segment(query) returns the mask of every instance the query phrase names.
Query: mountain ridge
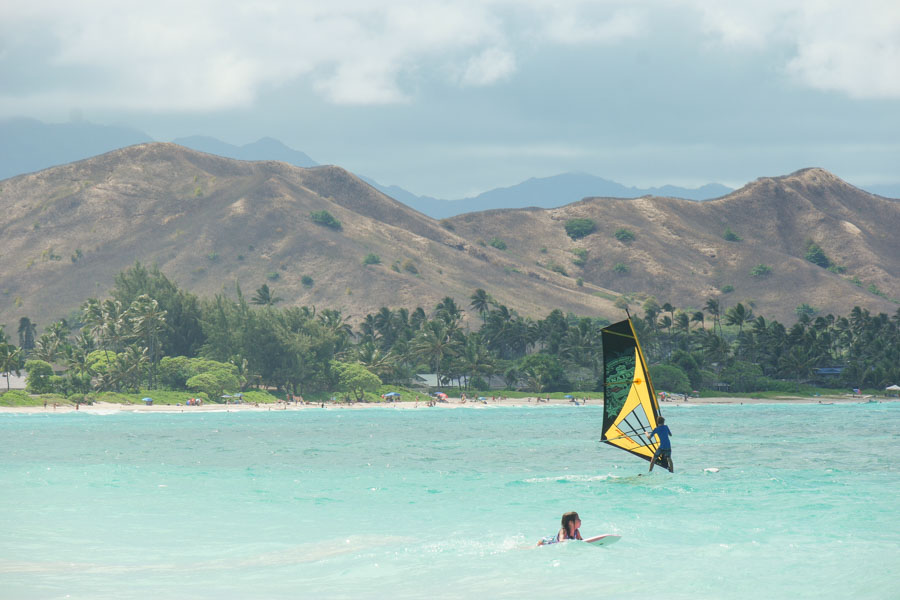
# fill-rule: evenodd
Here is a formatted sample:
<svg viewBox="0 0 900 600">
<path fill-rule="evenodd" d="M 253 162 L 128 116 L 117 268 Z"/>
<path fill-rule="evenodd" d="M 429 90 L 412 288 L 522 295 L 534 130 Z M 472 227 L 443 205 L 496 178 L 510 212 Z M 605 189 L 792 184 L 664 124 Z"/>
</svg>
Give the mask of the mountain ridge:
<svg viewBox="0 0 900 600">
<path fill-rule="evenodd" d="M 474 289 L 483 287 L 499 301 L 527 316 L 542 317 L 555 308 L 585 316 L 618 317 L 623 300 L 636 304 L 651 295 L 684 308 L 699 309 L 708 298 L 719 298 L 725 306 L 744 301 L 764 316 L 790 320 L 801 302 L 835 314 L 845 314 L 856 304 L 877 311 L 894 312 L 897 308 L 900 242 L 893 233 L 900 224 L 900 203 L 869 194 L 820 169 L 806 169 L 787 176 L 759 179 L 722 198 L 705 202 L 649 196 L 634 199 L 588 198 L 559 208 L 501 209 L 468 214 L 437 221 L 385 195 L 339 166 L 319 166 L 306 169 L 275 161 L 246 162 L 203 153 L 169 143 L 147 143 L 0 182 L 0 206 L 8 216 L 0 228 L 8 259 L 0 262 L 0 323 L 12 323 L 24 315 L 40 323 L 67 315 L 88 297 L 103 297 L 116 274 L 138 261 L 157 265 L 184 288 L 205 297 L 268 283 L 289 304 L 337 308 L 355 321 L 383 306 L 430 309 L 446 295 L 465 308 Z M 807 240 L 816 242 L 846 274 L 830 272 L 802 258 Z M 592 218 L 597 231 L 575 241 L 566 234 L 564 224 L 572 218 Z M 310 213 L 324 210 L 342 223 L 339 229 L 314 223 Z M 752 267 L 766 263 L 773 271 L 765 277 L 750 276 Z M 631 230 L 635 241 L 622 241 L 615 235 L 621 229 Z M 728 227 L 743 239 L 732 243 L 722 237 Z M 363 264 L 370 253 L 381 259 L 374 264 Z"/>
</svg>

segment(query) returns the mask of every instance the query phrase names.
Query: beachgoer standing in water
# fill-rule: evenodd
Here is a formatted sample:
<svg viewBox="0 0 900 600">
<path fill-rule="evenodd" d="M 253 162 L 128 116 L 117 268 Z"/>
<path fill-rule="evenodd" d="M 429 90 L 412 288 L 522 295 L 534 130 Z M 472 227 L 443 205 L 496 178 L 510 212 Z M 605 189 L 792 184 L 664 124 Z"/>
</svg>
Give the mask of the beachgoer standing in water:
<svg viewBox="0 0 900 600">
<path fill-rule="evenodd" d="M 659 417 L 658 426 L 649 433 L 649 437 L 652 441 L 654 435 L 656 435 L 659 441 L 659 446 L 650 462 L 649 471 L 652 471 L 654 466 L 658 459 L 670 472 L 674 472 L 671 454 L 671 444 L 669 438 L 672 434 L 668 427 L 666 426 L 664 417 Z"/>
<path fill-rule="evenodd" d="M 568 540 L 581 540 L 583 539 L 580 533 L 581 520 L 576 512 L 572 511 L 563 514 L 561 521 L 561 528 L 556 536 L 548 536 L 541 540 L 537 545 L 546 545 L 560 542 Z"/>
</svg>

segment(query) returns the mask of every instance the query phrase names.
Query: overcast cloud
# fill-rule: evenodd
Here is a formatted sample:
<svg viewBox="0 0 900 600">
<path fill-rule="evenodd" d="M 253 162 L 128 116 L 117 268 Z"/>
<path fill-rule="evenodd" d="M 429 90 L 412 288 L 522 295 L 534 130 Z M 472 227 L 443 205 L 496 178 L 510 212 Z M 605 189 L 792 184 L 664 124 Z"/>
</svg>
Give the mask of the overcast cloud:
<svg viewBox="0 0 900 600">
<path fill-rule="evenodd" d="M 898 162 L 900 82 L 900 5 L 893 0 L 612 1 L 470 0 L 247 2 L 164 0 L 148 3 L 99 1 L 0 3 L 0 116 L 30 116 L 49 121 L 63 120 L 76 108 L 92 121 L 127 123 L 161 139 L 202 133 L 240 144 L 270 134 L 315 157 L 421 193 L 456 195 L 567 170 L 585 170 L 630 184 L 727 182 L 784 172 L 822 160 L 842 177 L 888 180 L 894 175 L 875 166 L 862 174 L 852 152 L 873 152 L 869 164 Z M 797 149 L 775 165 L 766 160 L 728 167 L 704 152 L 752 157 L 754 147 L 780 156 L 788 146 Z M 681 157 L 668 166 L 662 155 L 681 146 L 694 160 Z M 466 155 L 476 160 L 511 164 L 466 164 Z M 698 167 L 707 161 L 720 164 L 713 170 Z M 823 140 L 835 149 L 824 154 Z"/>
</svg>

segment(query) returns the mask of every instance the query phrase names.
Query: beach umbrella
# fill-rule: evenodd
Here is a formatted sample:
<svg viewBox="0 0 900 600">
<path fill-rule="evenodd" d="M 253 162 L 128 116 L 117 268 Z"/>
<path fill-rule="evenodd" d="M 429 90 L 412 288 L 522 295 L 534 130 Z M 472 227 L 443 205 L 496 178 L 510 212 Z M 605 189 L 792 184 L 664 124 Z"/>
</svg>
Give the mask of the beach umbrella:
<svg viewBox="0 0 900 600">
<path fill-rule="evenodd" d="M 396 392 L 389 392 L 384 395 L 384 397 L 400 397 L 401 395 L 400 393 Z"/>
<path fill-rule="evenodd" d="M 569 399 L 575 398 L 574 397 L 574 396 L 570 394 L 568 394 L 563 397 Z"/>
<path fill-rule="evenodd" d="M 153 400 L 149 397 L 145 397 L 141 400 L 147 404 L 152 404 Z"/>
<path fill-rule="evenodd" d="M 899 386 L 895 384 L 885 388 L 886 390 L 891 391 L 900 391 L 900 386 Z"/>
</svg>

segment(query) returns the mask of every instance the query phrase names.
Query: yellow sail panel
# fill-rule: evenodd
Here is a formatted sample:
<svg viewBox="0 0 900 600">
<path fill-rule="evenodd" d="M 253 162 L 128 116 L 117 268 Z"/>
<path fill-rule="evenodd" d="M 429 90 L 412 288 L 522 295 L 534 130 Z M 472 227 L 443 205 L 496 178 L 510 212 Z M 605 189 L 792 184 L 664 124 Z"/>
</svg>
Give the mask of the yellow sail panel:
<svg viewBox="0 0 900 600">
<path fill-rule="evenodd" d="M 635 370 L 626 399 L 618 415 L 613 421 L 610 427 L 605 433 L 604 437 L 610 444 L 645 457 L 649 460 L 655 452 L 656 445 L 650 441 L 646 434 L 657 426 L 652 397 L 652 393 L 636 346 L 635 349 Z"/>
<path fill-rule="evenodd" d="M 650 461 L 657 447 L 657 443 L 650 440 L 647 434 L 658 424 L 659 408 L 640 347 L 630 320 L 625 320 L 602 329 L 604 356 L 604 414 L 601 440 Z"/>
</svg>

